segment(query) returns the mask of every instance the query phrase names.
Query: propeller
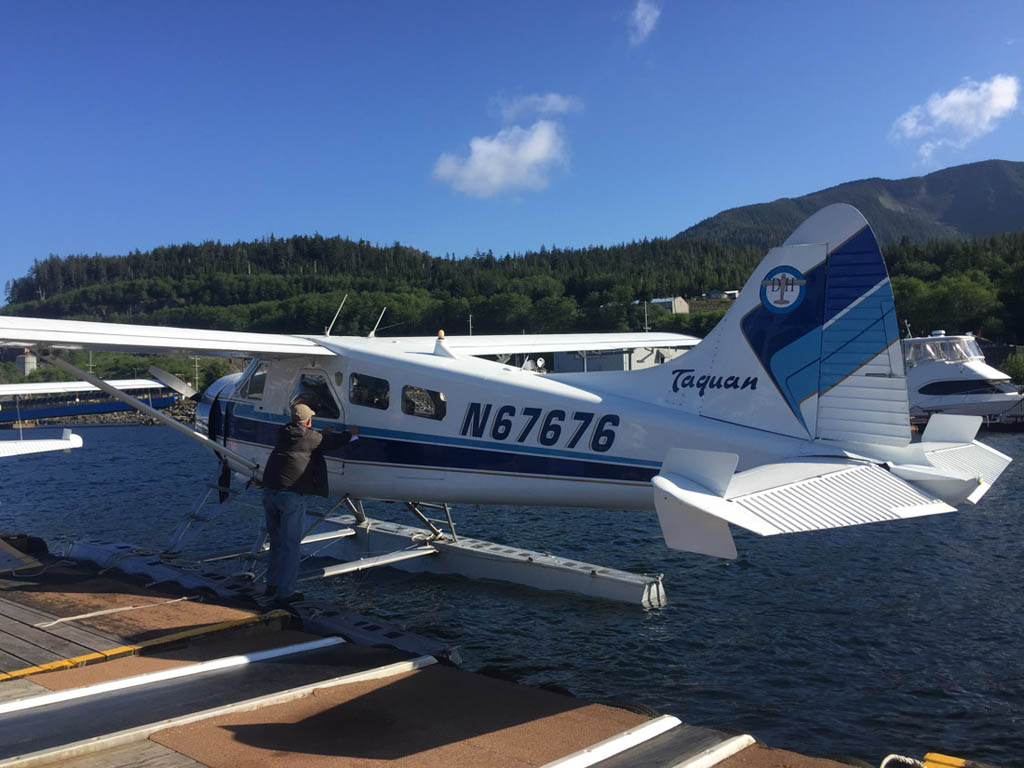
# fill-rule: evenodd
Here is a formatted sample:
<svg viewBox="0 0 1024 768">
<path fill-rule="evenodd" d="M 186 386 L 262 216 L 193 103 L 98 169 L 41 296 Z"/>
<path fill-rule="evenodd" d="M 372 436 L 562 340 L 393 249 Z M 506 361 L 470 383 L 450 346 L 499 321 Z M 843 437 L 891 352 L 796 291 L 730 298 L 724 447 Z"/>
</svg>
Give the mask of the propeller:
<svg viewBox="0 0 1024 768">
<path fill-rule="evenodd" d="M 196 399 L 200 393 L 183 380 L 174 375 L 155 366 L 151 366 L 148 370 L 148 373 L 163 384 L 186 398 L 192 398 Z"/>
</svg>

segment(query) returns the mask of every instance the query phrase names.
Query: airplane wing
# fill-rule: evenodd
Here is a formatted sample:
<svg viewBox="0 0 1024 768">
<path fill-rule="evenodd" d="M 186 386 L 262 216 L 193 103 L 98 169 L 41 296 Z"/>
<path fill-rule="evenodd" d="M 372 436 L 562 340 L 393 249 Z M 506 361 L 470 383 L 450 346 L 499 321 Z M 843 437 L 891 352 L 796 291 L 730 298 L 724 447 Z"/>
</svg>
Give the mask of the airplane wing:
<svg viewBox="0 0 1024 768">
<path fill-rule="evenodd" d="M 73 448 L 80 448 L 83 444 L 81 436 L 75 434 L 69 429 L 65 429 L 61 438 L 55 439 L 9 440 L 0 440 L 0 458 L 44 452 L 63 450 L 67 451 Z"/>
<path fill-rule="evenodd" d="M 328 347 L 338 337 L 298 336 L 279 334 L 239 332 L 33 318 L 0 315 L 0 346 L 29 347 L 41 345 L 62 349 L 108 349 L 131 352 L 199 354 L 229 356 L 262 354 L 276 357 L 299 356 L 332 356 L 336 353 Z M 525 353 L 548 353 L 558 351 L 594 351 L 662 347 L 693 347 L 700 339 L 682 334 L 653 332 L 629 333 L 552 334 L 460 336 L 447 336 L 446 343 L 450 350 L 470 356 Z M 403 349 L 429 351 L 434 349 L 435 337 L 379 337 L 379 341 L 398 341 Z"/>
<path fill-rule="evenodd" d="M 16 396 L 51 394 L 66 394 L 100 390 L 92 385 L 81 381 L 57 381 L 53 382 L 38 382 L 0 385 L 0 399 Z M 166 386 L 159 381 L 146 379 L 124 379 L 107 381 L 111 385 L 122 391 L 128 391 L 144 389 L 162 389 Z"/>
<path fill-rule="evenodd" d="M 499 354 L 548 353 L 559 351 L 598 351 L 645 348 L 691 347 L 701 342 L 699 338 L 681 334 L 658 332 L 626 332 L 615 333 L 538 334 L 463 336 L 446 336 L 445 341 L 451 351 L 474 356 Z M 432 346 L 434 339 L 428 340 Z"/>
<path fill-rule="evenodd" d="M 192 329 L 169 327 L 32 318 L 0 315 L 0 346 L 31 347 L 42 345 L 60 349 L 108 349 L 121 351 L 164 354 L 168 353 L 199 354 L 217 356 L 235 356 L 264 354 L 276 356 L 334 356 L 334 352 L 307 338 L 287 335 Z"/>
</svg>

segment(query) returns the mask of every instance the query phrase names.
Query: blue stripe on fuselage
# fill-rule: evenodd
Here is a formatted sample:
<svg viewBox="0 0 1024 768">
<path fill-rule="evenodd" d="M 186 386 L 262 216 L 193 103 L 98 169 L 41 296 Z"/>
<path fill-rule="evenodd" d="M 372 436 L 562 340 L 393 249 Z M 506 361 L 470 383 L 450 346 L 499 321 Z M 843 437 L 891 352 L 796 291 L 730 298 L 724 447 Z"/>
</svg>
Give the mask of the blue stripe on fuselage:
<svg viewBox="0 0 1024 768">
<path fill-rule="evenodd" d="M 498 445 L 463 439 L 366 427 L 361 427 L 358 441 L 325 452 L 327 456 L 354 462 L 378 463 L 458 470 L 480 470 L 517 474 L 534 474 L 580 478 L 648 482 L 659 470 L 661 463 L 620 457 L 597 458 L 568 452 L 517 445 Z M 270 414 L 260 414 L 260 418 L 248 418 L 252 407 L 238 406 L 229 425 L 229 438 L 269 447 L 275 445 L 277 433 L 283 420 Z"/>
</svg>

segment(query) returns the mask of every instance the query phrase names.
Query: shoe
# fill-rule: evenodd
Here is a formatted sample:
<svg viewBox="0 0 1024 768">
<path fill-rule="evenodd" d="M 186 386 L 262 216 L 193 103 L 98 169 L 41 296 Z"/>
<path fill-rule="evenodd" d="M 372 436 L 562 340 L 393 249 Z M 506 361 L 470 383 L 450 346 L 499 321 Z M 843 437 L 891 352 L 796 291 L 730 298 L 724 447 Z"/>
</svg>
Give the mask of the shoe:
<svg viewBox="0 0 1024 768">
<path fill-rule="evenodd" d="M 304 600 L 304 595 L 299 592 L 295 592 L 287 597 L 276 597 L 275 603 L 280 606 L 288 606 Z"/>
<path fill-rule="evenodd" d="M 276 596 L 277 586 L 269 583 L 264 590 L 264 597 L 273 598 Z"/>
</svg>

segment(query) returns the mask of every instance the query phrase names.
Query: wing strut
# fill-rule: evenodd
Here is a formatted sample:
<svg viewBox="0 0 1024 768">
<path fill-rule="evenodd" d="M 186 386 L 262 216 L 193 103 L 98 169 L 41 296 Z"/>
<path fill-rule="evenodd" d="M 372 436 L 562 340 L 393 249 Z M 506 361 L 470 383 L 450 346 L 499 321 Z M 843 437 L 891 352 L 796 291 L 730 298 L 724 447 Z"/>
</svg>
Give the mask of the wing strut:
<svg viewBox="0 0 1024 768">
<path fill-rule="evenodd" d="M 258 464 L 197 432 L 167 415 L 120 390 L 86 371 L 79 368 L 57 355 L 50 349 L 39 349 L 38 352 L 49 362 L 72 375 L 91 384 L 113 397 L 125 403 L 194 440 L 199 442 L 225 460 L 231 463 L 236 470 L 254 473 L 259 468 Z"/>
</svg>

